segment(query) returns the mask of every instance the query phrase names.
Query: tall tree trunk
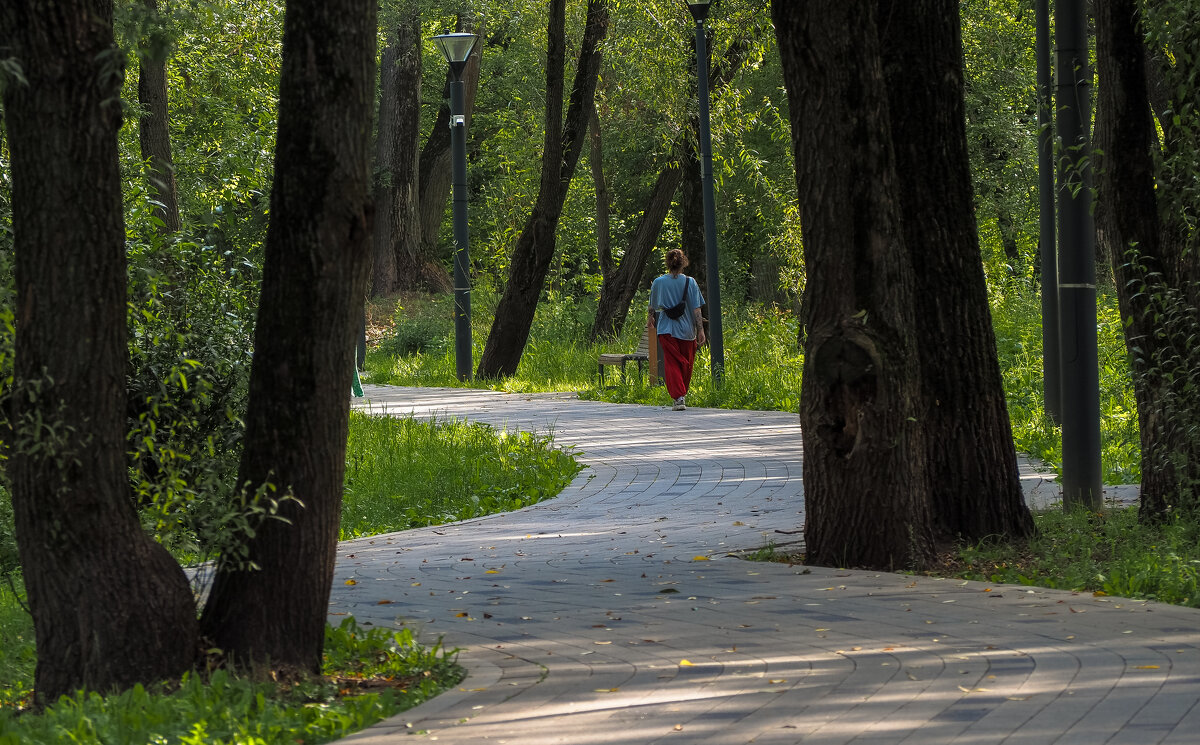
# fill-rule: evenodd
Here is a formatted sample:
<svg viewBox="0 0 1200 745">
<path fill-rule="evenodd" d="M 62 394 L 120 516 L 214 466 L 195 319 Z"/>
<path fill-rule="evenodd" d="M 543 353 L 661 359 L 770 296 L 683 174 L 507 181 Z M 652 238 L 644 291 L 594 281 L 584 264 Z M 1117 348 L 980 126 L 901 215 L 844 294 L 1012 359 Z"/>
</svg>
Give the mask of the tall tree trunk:
<svg viewBox="0 0 1200 745">
<path fill-rule="evenodd" d="M 602 277 L 607 278 L 614 273 L 614 265 L 611 248 L 610 214 L 611 210 L 611 197 L 604 174 L 603 161 L 603 144 L 601 124 L 597 109 L 593 100 L 588 126 L 590 147 L 589 154 L 589 163 L 593 179 L 593 185 L 596 197 L 595 202 L 597 255 Z"/>
<path fill-rule="evenodd" d="M 678 198 L 678 217 L 681 236 L 681 247 L 689 261 L 688 274 L 694 276 L 703 289 L 704 297 L 708 298 L 707 273 L 702 178 L 698 147 L 698 117 L 689 117 L 689 128 L 692 134 L 691 142 L 682 159 L 682 177 Z"/>
<path fill-rule="evenodd" d="M 550 0 L 547 36 L 547 98 L 545 143 L 539 195 L 512 255 L 508 280 L 481 358 L 477 374 L 481 379 L 514 375 L 526 345 L 533 318 L 555 250 L 557 226 L 571 181 L 586 137 L 588 115 L 592 108 L 601 59 L 599 45 L 608 29 L 607 0 L 589 0 L 585 28 L 565 122 L 562 114 L 565 56 L 565 0 Z"/>
<path fill-rule="evenodd" d="M 801 394 L 806 512 L 805 537 L 808 563 L 890 569 L 921 565 L 932 553 L 932 535 L 926 490 L 919 368 L 914 334 L 913 279 L 903 238 L 898 181 L 890 135 L 888 106 L 874 3 L 772 0 L 772 8 L 789 102 L 810 301 L 807 320 L 806 365 Z"/>
<path fill-rule="evenodd" d="M 677 215 L 680 229 L 681 249 L 689 260 L 689 272 L 703 288 L 704 297 L 708 298 L 706 252 L 703 201 L 703 189 L 700 159 L 699 109 L 689 109 L 687 120 L 687 143 L 681 159 L 682 175 L 679 191 Z M 689 41 L 690 55 L 693 61 L 688 77 L 689 100 L 696 101 L 699 94 L 696 72 L 698 63 L 695 36 L 691 35 Z M 710 91 L 720 86 L 721 81 L 714 81 L 710 74 Z M 711 49 L 712 33 L 706 29 L 708 40 L 707 48 Z M 702 64 L 708 64 L 710 60 L 704 60 Z"/>
<path fill-rule="evenodd" d="M 166 45 L 152 44 L 139 64 L 138 101 L 145 112 L 139 123 L 139 137 L 142 159 L 148 163 L 151 192 L 159 203 L 153 211 L 163 224 L 159 229 L 164 235 L 180 231 L 181 223 L 178 205 L 176 181 L 170 145 L 168 95 L 166 68 Z M 158 13 L 157 0 L 144 0 L 146 7 L 154 14 Z"/>
<path fill-rule="evenodd" d="M 389 33 L 391 38 L 383 53 L 380 75 L 379 113 L 375 154 L 375 215 L 371 291 L 372 296 L 388 295 L 399 289 L 411 289 L 419 284 L 424 267 L 418 194 L 421 57 L 420 15 L 413 13 L 399 19 Z"/>
<path fill-rule="evenodd" d="M 201 620 L 204 634 L 236 660 L 316 671 L 320 666 L 328 598 L 333 572 L 342 494 L 354 343 L 370 268 L 370 164 L 377 5 L 375 0 L 289 0 L 285 20 L 275 172 L 243 453 L 238 482 L 252 490 L 272 483 L 277 497 L 290 494 L 300 501 L 285 501 L 279 513 L 289 521 L 266 520 L 249 543 L 247 557 L 259 570 L 243 569 L 223 556 Z"/>
<path fill-rule="evenodd" d="M 45 704 L 79 688 L 105 690 L 177 676 L 194 662 L 198 644 L 195 607 L 186 578 L 170 554 L 144 534 L 134 512 L 125 462 L 126 264 L 117 140 L 122 64 L 114 44 L 111 0 L 8 0 L 0 6 L 0 38 L 5 39 L 6 54 L 19 63 L 25 80 L 4 86 L 4 103 L 13 182 L 12 202 L 17 294 L 14 384 L 8 466 L 19 549 L 35 629 L 38 658 L 35 681 L 38 702 Z"/>
<path fill-rule="evenodd" d="M 896 161 L 904 242 L 913 271 L 916 338 L 918 342 L 922 398 L 920 419 L 925 427 L 925 458 L 933 523 L 939 539 L 977 541 L 989 535 L 1021 537 L 1033 532 L 1032 518 L 1024 501 L 996 349 L 975 219 L 965 124 L 962 49 L 958 0 L 880 0 L 878 7 L 892 140 Z"/>
<path fill-rule="evenodd" d="M 1140 509 L 1143 519 L 1156 519 L 1171 506 L 1200 506 L 1200 438 L 1188 430 L 1200 422 L 1200 400 L 1185 387 L 1197 376 L 1194 340 L 1200 326 L 1194 301 L 1187 298 L 1188 277 L 1183 239 L 1174 233 L 1175 217 L 1160 218 L 1173 192 L 1171 181 L 1157 178 L 1154 153 L 1158 140 L 1152 116 L 1140 6 L 1135 0 L 1111 0 L 1097 4 L 1097 65 L 1099 77 L 1097 116 L 1098 183 L 1097 218 L 1098 237 L 1111 259 L 1131 364 L 1139 418 L 1142 474 Z"/>
<path fill-rule="evenodd" d="M 421 255 L 425 265 L 421 275 L 430 289 L 451 290 L 451 284 L 445 271 L 436 268 L 434 261 L 437 251 L 440 229 L 444 219 L 452 185 L 451 144 L 448 106 L 441 106 L 429 135 L 419 157 L 419 218 L 422 244 Z M 463 72 L 465 119 L 469 134 L 474 103 L 478 88 L 482 49 L 485 44 L 481 41 L 472 53 Z M 472 17 L 460 14 L 455 28 L 459 32 L 483 34 L 482 24 Z M 448 70 L 441 99 L 448 102 L 451 74 Z M 441 275 L 435 276 L 434 271 L 439 271 Z"/>
<path fill-rule="evenodd" d="M 682 169 L 677 162 L 673 162 L 660 172 L 653 190 L 623 257 L 615 271 L 603 278 L 602 287 L 591 336 L 593 341 L 603 338 L 612 338 L 618 334 L 624 325 L 630 306 L 671 205 L 672 199 L 679 186 L 683 176 Z"/>
</svg>

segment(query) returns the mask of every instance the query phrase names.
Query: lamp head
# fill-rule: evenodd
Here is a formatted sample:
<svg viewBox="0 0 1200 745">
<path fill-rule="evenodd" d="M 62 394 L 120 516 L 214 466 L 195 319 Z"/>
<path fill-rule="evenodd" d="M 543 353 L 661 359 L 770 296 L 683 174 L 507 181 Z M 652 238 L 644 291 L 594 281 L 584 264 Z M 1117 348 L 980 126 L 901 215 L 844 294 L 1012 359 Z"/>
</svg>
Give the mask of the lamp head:
<svg viewBox="0 0 1200 745">
<path fill-rule="evenodd" d="M 445 57 L 456 75 L 461 74 L 462 70 L 476 45 L 479 37 L 470 33 L 450 33 L 434 36 L 433 40 Z"/>
<path fill-rule="evenodd" d="M 708 17 L 711 7 L 715 4 L 716 0 L 687 0 L 688 7 L 694 19 L 697 23 L 701 23 Z"/>
</svg>

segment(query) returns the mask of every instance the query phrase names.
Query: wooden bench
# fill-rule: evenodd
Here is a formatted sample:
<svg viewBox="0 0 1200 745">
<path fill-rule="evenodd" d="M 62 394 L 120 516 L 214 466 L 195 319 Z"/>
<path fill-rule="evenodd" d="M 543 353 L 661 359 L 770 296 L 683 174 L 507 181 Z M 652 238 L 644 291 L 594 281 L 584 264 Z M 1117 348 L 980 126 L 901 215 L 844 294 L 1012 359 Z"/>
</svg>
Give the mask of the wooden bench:
<svg viewBox="0 0 1200 745">
<path fill-rule="evenodd" d="M 643 364 L 649 363 L 652 386 L 656 382 L 657 372 L 657 344 L 651 345 L 649 338 L 649 331 L 648 327 L 644 329 L 636 350 L 632 353 L 605 353 L 600 355 L 598 359 L 598 376 L 600 384 L 604 384 L 606 366 L 615 365 L 620 365 L 622 381 L 625 379 L 625 364 L 632 361 L 637 363 L 640 382 L 642 376 Z"/>
</svg>

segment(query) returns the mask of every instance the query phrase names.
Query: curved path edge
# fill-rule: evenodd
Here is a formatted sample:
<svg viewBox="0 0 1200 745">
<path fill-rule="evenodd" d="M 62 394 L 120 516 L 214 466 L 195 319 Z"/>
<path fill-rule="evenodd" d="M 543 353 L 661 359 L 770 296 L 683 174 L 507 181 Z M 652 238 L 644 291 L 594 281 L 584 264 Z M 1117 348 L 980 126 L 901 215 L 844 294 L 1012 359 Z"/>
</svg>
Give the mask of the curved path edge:
<svg viewBox="0 0 1200 745">
<path fill-rule="evenodd" d="M 362 745 L 408 742 L 600 745 L 604 743 L 854 743 L 858 745 L 1200 743 L 1200 614 L 1194 609 L 1083 594 L 907 575 L 749 562 L 733 557 L 748 549 L 798 540 L 803 514 L 799 426 L 794 414 L 618 405 L 577 400 L 573 394 L 506 394 L 489 391 L 368 387 L 360 408 L 388 414 L 469 418 L 512 429 L 554 429 L 557 445 L 576 445 L 587 467 L 559 497 L 520 511 L 451 525 L 342 542 L 330 608 L 332 622 L 349 613 L 363 623 L 414 628 L 423 640 L 458 648 L 469 677 L 453 690 L 342 741 Z M 1043 474 L 1026 462 L 1022 470 L 1032 504 L 1046 505 L 1057 496 Z M 1109 496 L 1128 500 L 1128 489 Z"/>
</svg>

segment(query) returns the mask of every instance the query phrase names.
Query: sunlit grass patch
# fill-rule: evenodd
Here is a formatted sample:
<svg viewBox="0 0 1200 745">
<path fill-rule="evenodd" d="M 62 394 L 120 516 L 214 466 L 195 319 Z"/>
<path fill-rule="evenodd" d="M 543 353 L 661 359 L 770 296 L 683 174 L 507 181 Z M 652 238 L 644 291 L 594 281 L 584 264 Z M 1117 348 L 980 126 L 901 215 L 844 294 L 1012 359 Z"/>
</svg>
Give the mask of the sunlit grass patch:
<svg viewBox="0 0 1200 745">
<path fill-rule="evenodd" d="M 488 425 L 457 420 L 423 420 L 352 412 L 347 451 L 346 490 L 343 500 L 342 539 L 452 522 L 487 514 L 514 510 L 557 495 L 581 468 L 568 448 L 555 447 L 552 433 L 534 433 L 497 430 Z"/>
</svg>

